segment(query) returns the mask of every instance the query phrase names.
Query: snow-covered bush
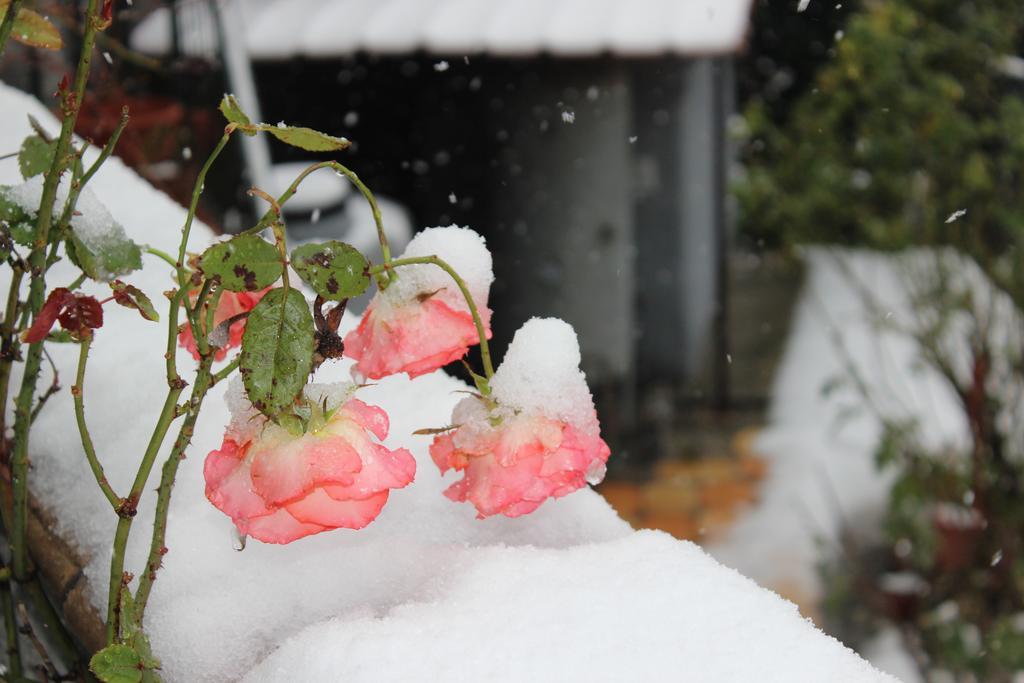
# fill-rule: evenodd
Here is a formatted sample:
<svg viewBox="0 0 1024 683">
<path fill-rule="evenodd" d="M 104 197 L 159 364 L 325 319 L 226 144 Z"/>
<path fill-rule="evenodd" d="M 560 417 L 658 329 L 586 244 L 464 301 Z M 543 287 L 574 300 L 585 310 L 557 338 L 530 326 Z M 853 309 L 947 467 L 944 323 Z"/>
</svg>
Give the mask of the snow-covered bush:
<svg viewBox="0 0 1024 683">
<path fill-rule="evenodd" d="M 869 636 L 884 622 L 898 625 L 925 678 L 950 672 L 962 680 L 1006 680 L 1024 667 L 1024 638 L 1020 629 L 1024 567 L 1024 541 L 1019 534 L 1024 511 L 1024 319 L 1008 293 L 998 288 L 975 262 L 955 250 L 918 249 L 893 257 L 908 295 L 905 308 L 895 313 L 850 271 L 879 331 L 896 332 L 911 339 L 920 353 L 917 361 L 945 380 L 961 414 L 960 438 L 939 439 L 925 432 L 912 410 L 884 408 L 894 403 L 883 387 L 863 380 L 855 366 L 848 365 L 847 384 L 856 388 L 883 426 L 876 450 L 877 466 L 895 475 L 884 519 L 881 544 L 847 543 L 844 554 L 825 563 L 830 616 L 846 637 Z"/>
<path fill-rule="evenodd" d="M 836 41 L 834 58 L 822 67 L 811 91 L 800 97 L 781 122 L 773 120 L 765 103 L 753 102 L 747 112 L 746 177 L 738 187 L 746 235 L 772 244 L 833 243 L 905 250 L 892 258 L 902 267 L 911 299 L 903 316 L 878 304 L 874 282 L 854 283 L 877 314 L 878 327 L 906 333 L 921 351 L 919 361 L 943 377 L 958 400 L 966 436 L 963 443 L 937 445 L 907 413 L 886 410 L 877 393 L 885 389 L 859 380 L 853 366 L 845 380 L 860 391 L 886 427 L 877 448 L 879 465 L 896 477 L 886 515 L 886 547 L 850 550 L 857 562 L 842 556 L 828 570 L 837 615 L 859 613 L 898 622 L 924 673 L 945 670 L 986 680 L 1001 680 L 1024 668 L 1024 641 L 1018 629 L 1024 608 L 1024 544 L 1019 533 L 1024 515 L 1024 443 L 1020 429 L 1024 381 L 1024 284 L 1019 263 L 1024 243 L 1024 194 L 1019 176 L 1024 164 L 1024 99 L 1016 73 L 1024 21 L 1018 2 L 965 3 L 954 0 L 898 0 L 860 3 Z"/>
</svg>

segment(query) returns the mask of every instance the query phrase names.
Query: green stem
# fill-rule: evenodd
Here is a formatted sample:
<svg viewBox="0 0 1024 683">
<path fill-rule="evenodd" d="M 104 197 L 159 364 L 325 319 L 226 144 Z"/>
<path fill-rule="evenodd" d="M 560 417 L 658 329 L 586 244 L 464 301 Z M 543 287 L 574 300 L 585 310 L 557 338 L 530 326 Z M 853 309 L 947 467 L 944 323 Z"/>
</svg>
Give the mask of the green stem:
<svg viewBox="0 0 1024 683">
<path fill-rule="evenodd" d="M 73 291 L 80 287 L 84 283 L 88 276 L 83 272 L 74 280 L 66 288 Z"/>
<path fill-rule="evenodd" d="M 325 161 L 313 164 L 302 171 L 295 179 L 289 187 L 277 200 L 278 207 L 282 207 L 295 193 L 302 182 L 312 173 L 323 168 L 330 168 L 349 179 L 362 194 L 369 204 L 375 223 L 382 252 L 384 264 L 391 263 L 391 254 L 384 228 L 381 212 L 373 194 L 354 172 L 336 161 Z M 258 232 L 270 226 L 277 218 L 273 208 L 268 210 L 257 224 L 244 232 L 249 233 Z"/>
<path fill-rule="evenodd" d="M 235 370 L 240 366 L 240 356 L 237 356 L 220 370 L 212 376 L 211 387 L 224 380 Z"/>
<path fill-rule="evenodd" d="M 97 158 L 87 171 L 81 168 L 80 157 L 84 154 L 85 146 L 77 157 L 68 197 L 58 225 L 62 234 L 68 230 L 81 192 L 106 160 L 110 157 L 129 119 L 127 107 L 123 107 L 121 117 L 112 134 L 100 152 Z"/>
<path fill-rule="evenodd" d="M 0 56 L 2 56 L 5 47 L 13 28 L 14 22 L 23 4 L 23 0 L 12 0 L 0 24 Z"/>
<path fill-rule="evenodd" d="M 101 490 L 114 510 L 118 510 L 123 502 L 117 495 L 109 483 L 96 453 L 86 422 L 84 410 L 84 383 L 85 371 L 92 340 L 91 336 L 84 339 L 80 344 L 80 351 L 75 384 L 71 391 L 73 397 L 75 413 L 82 444 L 90 467 Z"/>
<path fill-rule="evenodd" d="M 191 229 L 195 216 L 200 196 L 204 190 L 206 177 L 213 164 L 225 147 L 230 139 L 232 133 L 235 129 L 234 125 L 229 125 L 225 130 L 224 134 L 201 168 L 196 180 L 193 190 L 188 212 L 185 223 L 182 229 L 182 236 L 176 263 L 178 274 L 179 287 L 183 290 L 187 289 L 187 275 L 184 267 L 186 251 Z"/>
<path fill-rule="evenodd" d="M 43 349 L 43 354 L 50 366 L 52 374 L 52 379 L 51 384 L 36 402 L 31 414 L 30 421 L 30 426 L 34 423 L 47 401 L 60 390 L 59 373 L 55 364 L 44 346 Z"/>
<path fill-rule="evenodd" d="M 155 516 L 147 565 L 139 580 L 139 586 L 135 595 L 136 615 L 140 627 L 153 583 L 162 564 L 162 558 L 167 551 L 165 545 L 167 519 L 171 497 L 179 465 L 185 456 L 185 451 L 190 443 L 194 430 L 194 426 L 209 388 L 213 385 L 213 376 L 210 371 L 213 360 L 213 354 L 208 354 L 201 362 L 189 402 L 189 408 L 170 453 L 162 468 L 161 480 L 159 485 Z"/>
<path fill-rule="evenodd" d="M 60 178 L 69 161 L 68 154 L 75 125 L 87 82 L 95 39 L 99 26 L 99 0 L 89 0 L 81 51 L 73 89 L 62 104 L 65 108 L 61 131 L 55 150 L 53 162 L 45 177 L 29 263 L 32 278 L 28 300 L 33 317 L 42 306 L 46 285 L 45 279 L 46 251 L 53 219 L 53 211 Z M 13 526 L 10 539 L 13 558 L 12 566 L 15 579 L 20 582 L 28 579 L 28 560 L 26 536 L 28 491 L 27 487 L 29 431 L 35 387 L 39 372 L 42 353 L 42 341 L 30 345 L 26 360 L 24 375 L 16 402 L 15 417 L 15 443 L 11 463 L 13 498 Z"/>
<path fill-rule="evenodd" d="M 178 267 L 176 260 L 169 254 L 156 248 L 149 246 L 145 246 L 141 248 L 143 252 L 160 258 L 177 271 Z"/>
<path fill-rule="evenodd" d="M 48 272 L 51 267 L 56 263 L 61 260 L 58 254 L 62 238 L 60 234 L 53 236 L 51 231 L 51 247 L 45 261 L 44 272 Z M 23 321 L 26 325 L 30 316 L 34 311 L 27 307 L 23 314 Z"/>
<path fill-rule="evenodd" d="M 466 301 L 474 322 L 479 338 L 481 355 L 487 381 L 493 377 L 494 372 L 484 326 L 476 305 L 465 282 L 449 264 L 435 255 L 419 257 L 412 257 L 393 260 L 389 263 L 373 266 L 369 269 L 371 274 L 383 273 L 393 268 L 409 265 L 430 264 L 440 267 L 455 281 Z M 489 386 L 488 391 L 483 393 L 489 396 Z"/>
<path fill-rule="evenodd" d="M 209 328 L 205 328 L 199 324 L 200 320 L 200 314 L 213 285 L 213 280 L 207 278 L 203 283 L 202 287 L 195 301 L 194 305 L 190 306 L 186 303 L 185 306 L 186 316 L 194 338 L 200 356 L 205 356 L 209 351 Z"/>
<path fill-rule="evenodd" d="M 169 390 L 162 410 L 136 477 L 136 484 L 148 478 L 154 460 L 172 421 L 177 417 L 177 401 L 185 385 L 177 372 L 175 356 L 176 347 L 178 310 L 181 305 L 184 289 L 178 289 L 171 298 L 168 313 L 168 336 L 166 344 L 166 374 Z M 108 589 L 108 605 L 106 623 L 107 644 L 115 642 L 119 633 L 120 595 L 124 585 L 124 556 L 138 499 L 130 494 L 118 510 L 119 517 L 114 539 Z M 132 492 L 138 488 L 133 485 Z"/>
<path fill-rule="evenodd" d="M 168 312 L 168 337 L 166 342 L 165 361 L 166 378 L 169 388 L 183 388 L 184 384 L 176 368 L 176 350 L 178 335 L 178 310 L 183 304 L 184 290 L 178 289 L 171 297 Z"/>
<path fill-rule="evenodd" d="M 287 301 L 290 284 L 288 270 L 288 260 L 285 231 L 283 222 L 277 220 L 272 225 L 275 241 L 275 245 L 277 249 L 282 271 L 282 282 L 283 296 L 282 301 Z"/>
<path fill-rule="evenodd" d="M 214 162 L 226 146 L 236 126 L 229 124 L 220 140 L 200 170 L 193 189 L 190 205 L 182 230 L 177 259 L 173 264 L 177 271 L 179 288 L 172 294 L 168 314 L 168 332 L 166 354 L 166 372 L 169 391 L 128 496 L 118 508 L 119 519 L 115 532 L 109 580 L 106 632 L 108 645 L 115 642 L 120 638 L 120 593 L 125 587 L 124 563 L 127 544 L 137 506 L 150 475 L 157 456 L 169 429 L 177 414 L 177 401 L 186 385 L 176 370 L 176 343 L 178 331 L 178 310 L 183 304 L 189 289 L 188 274 L 184 266 L 187 246 L 199 199 L 204 189 L 206 177 Z M 193 323 L 192 310 L 197 310 L 202 306 L 203 298 L 199 298 L 194 309 L 185 304 L 186 314 Z M 148 249 L 147 251 L 162 258 L 167 256 L 158 250 Z M 205 357 L 203 363 L 213 361 Z"/>
<path fill-rule="evenodd" d="M 7 402 L 11 371 L 14 363 L 14 355 L 19 345 L 15 336 L 17 329 L 16 319 L 18 314 L 20 287 L 24 271 L 20 268 L 14 267 L 2 325 L 0 329 L 0 345 L 9 345 L 4 356 L 0 360 L 0 440 L 2 440 L 6 429 Z"/>
<path fill-rule="evenodd" d="M 113 132 L 101 151 L 97 158 L 81 178 L 79 182 L 79 187 L 84 187 L 91 179 L 103 164 L 112 154 L 118 142 L 121 135 L 130 120 L 128 107 L 123 105 L 120 118 Z"/>
<path fill-rule="evenodd" d="M 107 643 L 112 644 L 118 639 L 119 631 L 120 594 L 124 586 L 124 567 L 126 547 L 137 506 L 160 448 L 174 418 L 177 401 L 182 389 L 171 388 L 169 391 L 148 446 L 138 470 L 132 487 L 127 497 L 118 509 L 119 518 L 115 533 L 109 579 L 108 604 L 106 628 Z"/>
<path fill-rule="evenodd" d="M 223 288 L 219 287 L 212 292 L 212 296 L 207 300 L 205 322 L 205 327 L 208 335 L 212 334 L 215 328 L 216 314 L 220 299 L 223 293 Z"/>
</svg>

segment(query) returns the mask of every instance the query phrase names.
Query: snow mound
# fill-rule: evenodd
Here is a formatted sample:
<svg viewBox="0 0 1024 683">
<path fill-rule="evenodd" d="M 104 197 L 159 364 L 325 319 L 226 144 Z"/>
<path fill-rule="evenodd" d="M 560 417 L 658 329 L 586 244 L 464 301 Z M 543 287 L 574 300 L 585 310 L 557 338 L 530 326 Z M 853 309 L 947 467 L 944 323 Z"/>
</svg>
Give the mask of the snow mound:
<svg viewBox="0 0 1024 683">
<path fill-rule="evenodd" d="M 359 611 L 309 627 L 288 640 L 243 679 L 247 683 L 267 683 L 286 680 L 343 681 L 635 681 L 652 680 L 774 682 L 886 680 L 835 640 L 825 639 L 785 601 L 734 572 L 725 571 L 697 547 L 659 532 L 644 531 L 607 543 L 557 549 L 490 547 L 460 554 L 445 574 L 424 587 L 421 600 L 397 606 L 380 615 Z"/>
<path fill-rule="evenodd" d="M 807 274 L 785 353 L 773 387 L 768 427 L 760 435 L 755 447 L 771 464 L 757 506 L 734 526 L 726 540 L 708 549 L 720 561 L 769 586 L 796 588 L 806 599 L 817 599 L 822 591 L 817 566 L 825 549 L 835 548 L 845 522 L 856 519 L 859 530 L 876 529 L 887 500 L 893 473 L 876 468 L 874 454 L 882 428 L 878 415 L 868 409 L 851 383 L 835 383 L 848 375 L 847 367 L 854 367 L 886 416 L 916 419 L 923 444 L 934 449 L 962 450 L 969 435 L 953 389 L 943 377 L 921 364 L 919 345 L 905 334 L 879 327 L 878 314 L 891 326 L 906 327 L 918 323 L 924 311 L 912 293 L 931 277 L 958 278 L 971 292 L 981 286 L 976 266 L 949 263 L 949 270 L 936 270 L 936 253 L 910 252 L 898 255 L 865 251 L 816 248 L 806 251 Z M 991 325 L 991 334 L 1007 334 L 1002 325 Z M 982 298 L 991 299 L 990 288 Z"/>
<path fill-rule="evenodd" d="M 799 617 L 795 607 L 714 562 L 695 547 L 656 533 L 633 532 L 595 491 L 584 490 L 548 503 L 529 516 L 476 520 L 473 507 L 454 504 L 441 495 L 445 485 L 426 452 L 430 439 L 412 432 L 447 422 L 466 385 L 438 371 L 413 380 L 397 375 L 358 390 L 359 399 L 387 410 L 391 422 L 387 448 L 408 447 L 419 463 L 416 481 L 393 494 L 377 520 L 363 530 L 326 532 L 283 547 L 250 542 L 242 553 L 234 549 L 233 523 L 205 500 L 202 467 L 205 454 L 219 446 L 232 415 L 224 401 L 227 382 L 212 389 L 178 474 L 165 543 L 168 549 L 147 609 L 147 626 L 165 681 L 236 681 L 252 670 L 252 680 L 478 680 L 522 673 L 544 680 L 685 678 L 724 681 L 891 681 Z M 115 306 L 105 310 L 106 326 L 96 334 L 84 383 L 88 421 L 109 481 L 116 491 L 128 491 L 167 389 L 163 357 L 167 328 L 141 319 L 133 310 Z M 88 557 L 84 573 L 92 606 L 104 613 L 114 515 L 94 484 L 76 433 L 71 399 L 65 390 L 46 403 L 35 424 L 31 445 L 33 493 L 50 506 L 60 532 Z M 95 177 L 93 187 L 135 239 L 174 251 L 185 212 L 113 158 Z M 0 149 L 16 149 L 30 131 L 24 112 L 56 130 L 56 121 L 37 101 L 0 85 L 0 107 L 10 123 L 0 130 Z M 153 481 L 140 500 L 125 566 L 138 574 L 147 556 L 155 497 Z M 457 232 L 475 264 L 452 263 L 478 286 L 490 282 L 490 261 L 478 236 Z M 158 301 L 170 275 L 165 263 L 147 258 L 144 269 L 125 278 Z M 78 353 L 72 344 L 57 344 L 50 351 L 62 378 L 73 377 Z M 347 378 L 351 361 L 324 364 L 316 379 L 327 383 Z M 196 223 L 189 249 L 198 253 L 213 237 L 209 230 Z M 65 284 L 78 273 L 63 261 L 51 269 L 50 281 Z M 0 164 L 0 182 L 18 182 L 16 163 Z M 186 382 L 193 360 L 180 348 L 177 361 Z M 430 236 L 414 252 L 435 251 Z M 356 322 L 346 317 L 342 334 Z M 158 459 L 169 455 L 170 439 Z M 247 409 L 236 395 L 232 405 Z"/>
<path fill-rule="evenodd" d="M 423 230 L 412 239 L 400 258 L 420 257 L 434 255 L 439 257 L 451 266 L 465 282 L 470 293 L 477 306 L 486 306 L 490 286 L 494 279 L 491 255 L 486 246 L 485 239 L 471 229 L 453 225 L 448 227 L 436 227 Z M 449 275 L 441 268 L 432 264 L 420 264 L 397 268 L 398 280 L 386 290 L 387 298 L 396 301 L 409 301 L 421 294 L 432 293 L 454 310 L 467 311 L 468 307 L 462 294 Z"/>
<path fill-rule="evenodd" d="M 598 428 L 595 416 L 592 396 L 587 385 L 584 373 L 579 369 L 580 351 L 577 336 L 569 324 L 557 318 L 535 318 L 526 322 L 516 333 L 491 383 L 495 398 L 501 405 L 528 412 L 536 412 L 571 424 L 588 433 L 595 433 Z"/>
<path fill-rule="evenodd" d="M 306 385 L 303 390 L 303 395 L 308 401 L 323 406 L 326 411 L 331 411 L 345 403 L 355 393 L 356 385 L 351 382 L 334 382 L 332 383 L 311 383 Z"/>
</svg>

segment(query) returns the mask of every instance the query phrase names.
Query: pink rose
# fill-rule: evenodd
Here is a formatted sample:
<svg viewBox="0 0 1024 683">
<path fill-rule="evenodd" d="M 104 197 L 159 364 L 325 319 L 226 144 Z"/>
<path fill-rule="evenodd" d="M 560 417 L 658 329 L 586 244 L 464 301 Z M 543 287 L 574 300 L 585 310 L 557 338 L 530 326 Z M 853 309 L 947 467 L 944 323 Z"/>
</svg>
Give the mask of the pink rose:
<svg viewBox="0 0 1024 683">
<path fill-rule="evenodd" d="M 452 468 L 465 474 L 444 492 L 451 500 L 472 502 L 481 518 L 497 514 L 514 517 L 532 512 L 548 498 L 561 497 L 590 483 L 597 484 L 603 477 L 610 450 L 600 436 L 600 428 L 590 391 L 579 365 L 581 359 L 577 338 L 571 326 L 558 319 L 531 318 L 517 331 L 490 383 L 491 397 L 473 396 L 461 400 L 454 408 L 451 423 L 455 428 L 433 440 L 429 453 L 443 473 Z"/>
<path fill-rule="evenodd" d="M 344 355 L 357 361 L 354 372 L 366 378 L 375 379 L 403 372 L 413 377 L 431 372 L 464 356 L 472 345 L 479 343 L 479 336 L 463 293 L 449 274 L 435 264 L 423 263 L 395 268 L 396 279 L 386 289 L 375 294 L 356 329 L 344 337 Z M 490 311 L 487 307 L 489 288 L 493 278 L 491 258 L 482 237 L 468 228 L 450 227 L 424 229 L 409 244 L 401 258 L 437 256 L 450 265 L 463 279 L 479 313 L 486 337 L 490 338 Z"/>
<path fill-rule="evenodd" d="M 423 301 L 416 300 L 395 304 L 377 299 L 371 302 L 357 328 L 344 337 L 344 355 L 356 360 L 356 370 L 366 378 L 376 379 L 406 371 L 411 378 L 433 371 L 465 356 L 470 346 L 478 343 L 479 337 L 471 315 L 468 311 L 454 310 L 439 299 L 427 298 Z M 487 338 L 491 336 L 489 325 L 491 311 L 484 307 L 479 309 Z"/>
<path fill-rule="evenodd" d="M 569 423 L 537 413 L 528 414 L 501 408 L 490 409 L 483 398 L 464 398 L 456 408 L 455 416 L 460 424 L 451 432 L 435 437 L 430 447 L 430 454 L 442 473 L 451 468 L 466 475 L 447 489 L 444 494 L 453 501 L 471 501 L 482 518 L 497 514 L 514 517 L 530 513 L 547 499 L 560 497 L 583 487 L 589 480 L 596 484 L 603 476 L 610 449 L 595 430 L 591 433 Z"/>
<path fill-rule="evenodd" d="M 298 438 L 271 422 L 259 429 L 228 427 L 222 447 L 207 456 L 204 471 L 207 499 L 231 518 L 240 532 L 264 542 L 284 544 L 305 536 L 337 528 L 361 529 L 375 519 L 388 499 L 390 489 L 405 487 L 413 480 L 416 467 L 414 457 L 405 449 L 389 450 L 372 438 L 385 439 L 389 428 L 388 416 L 379 408 L 350 397 L 333 414 L 329 413 L 323 426 Z"/>
<path fill-rule="evenodd" d="M 240 314 L 252 310 L 270 288 L 266 288 L 262 290 L 251 292 L 237 292 L 223 291 L 219 299 L 217 309 L 214 316 L 214 327 Z M 228 330 L 228 338 L 227 343 L 216 351 L 214 358 L 219 361 L 225 358 L 229 349 L 240 347 L 245 327 L 246 320 L 242 319 L 231 324 Z M 178 344 L 189 351 L 195 359 L 199 359 L 198 348 L 190 325 L 186 322 L 178 336 Z"/>
</svg>

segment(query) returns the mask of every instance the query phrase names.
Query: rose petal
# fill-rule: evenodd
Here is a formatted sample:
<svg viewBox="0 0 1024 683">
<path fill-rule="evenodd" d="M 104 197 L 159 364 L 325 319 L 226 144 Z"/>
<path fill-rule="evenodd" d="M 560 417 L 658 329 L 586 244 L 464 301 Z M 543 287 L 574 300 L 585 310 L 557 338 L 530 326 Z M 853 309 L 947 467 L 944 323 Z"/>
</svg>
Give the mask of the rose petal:
<svg viewBox="0 0 1024 683">
<path fill-rule="evenodd" d="M 338 500 L 332 497 L 322 488 L 316 488 L 303 498 L 286 506 L 287 511 L 300 522 L 317 524 L 327 527 L 338 528 L 361 529 L 375 519 L 387 501 L 389 493 L 386 489 L 363 500 Z"/>
<path fill-rule="evenodd" d="M 271 514 L 250 519 L 236 520 L 236 526 L 240 532 L 262 542 L 277 544 L 286 544 L 303 537 L 329 530 L 331 528 L 321 525 L 301 522 L 293 517 L 286 509 L 280 508 Z"/>
<path fill-rule="evenodd" d="M 435 436 L 429 448 L 429 453 L 434 462 L 442 474 L 455 466 L 452 463 L 455 450 L 452 434 L 447 433 Z"/>
<path fill-rule="evenodd" d="M 216 311 L 214 315 L 214 327 L 235 316 L 253 309 L 270 288 L 254 292 L 235 292 L 225 291 L 221 293 Z M 227 344 L 216 351 L 214 355 L 215 360 L 219 361 L 224 359 L 231 348 L 236 348 L 240 346 L 245 327 L 245 320 L 240 320 L 229 326 L 229 336 Z M 178 345 L 188 350 L 195 360 L 199 359 L 198 347 L 190 325 L 186 322 L 183 326 L 178 337 Z"/>
<path fill-rule="evenodd" d="M 453 500 L 472 502 L 481 518 L 497 514 L 513 517 L 531 513 L 548 498 L 560 497 L 586 486 L 586 473 L 598 463 L 603 466 L 611 452 L 597 434 L 583 433 L 574 426 L 539 415 L 505 415 L 498 424 L 491 425 L 486 412 L 446 434 L 435 437 L 430 449 L 432 457 L 443 474 L 448 468 L 464 469 L 465 477 L 445 490 L 445 495 Z"/>
<path fill-rule="evenodd" d="M 206 481 L 206 496 L 215 507 L 236 520 L 268 514 L 273 512 L 253 490 L 249 462 L 238 457 L 238 451 L 233 441 L 225 440 L 220 451 L 213 451 L 209 453 L 204 465 L 204 477 Z"/>
<path fill-rule="evenodd" d="M 346 440 L 338 437 L 308 434 L 301 437 L 279 443 L 264 444 L 258 441 L 253 445 L 252 468 L 252 478 L 255 489 L 268 503 L 278 505 L 299 498 L 316 486 L 326 483 L 351 484 L 363 466 L 361 457 Z"/>
<path fill-rule="evenodd" d="M 468 312 L 453 310 L 441 300 L 433 298 L 396 305 L 380 304 L 376 297 L 367 308 L 358 327 L 344 337 L 345 355 L 357 361 L 356 369 L 366 377 L 376 379 L 402 372 L 414 377 L 431 372 L 464 356 L 471 345 L 478 343 L 479 339 L 472 317 Z M 478 306 L 487 337 L 492 336 L 489 327 L 490 311 L 484 306 Z M 387 306 L 387 312 L 381 312 Z"/>
<path fill-rule="evenodd" d="M 344 411 L 348 417 L 364 428 L 373 433 L 378 439 L 383 440 L 387 437 L 389 430 L 389 420 L 386 412 L 378 406 L 371 406 L 358 399 L 351 398 L 339 410 Z"/>
</svg>

